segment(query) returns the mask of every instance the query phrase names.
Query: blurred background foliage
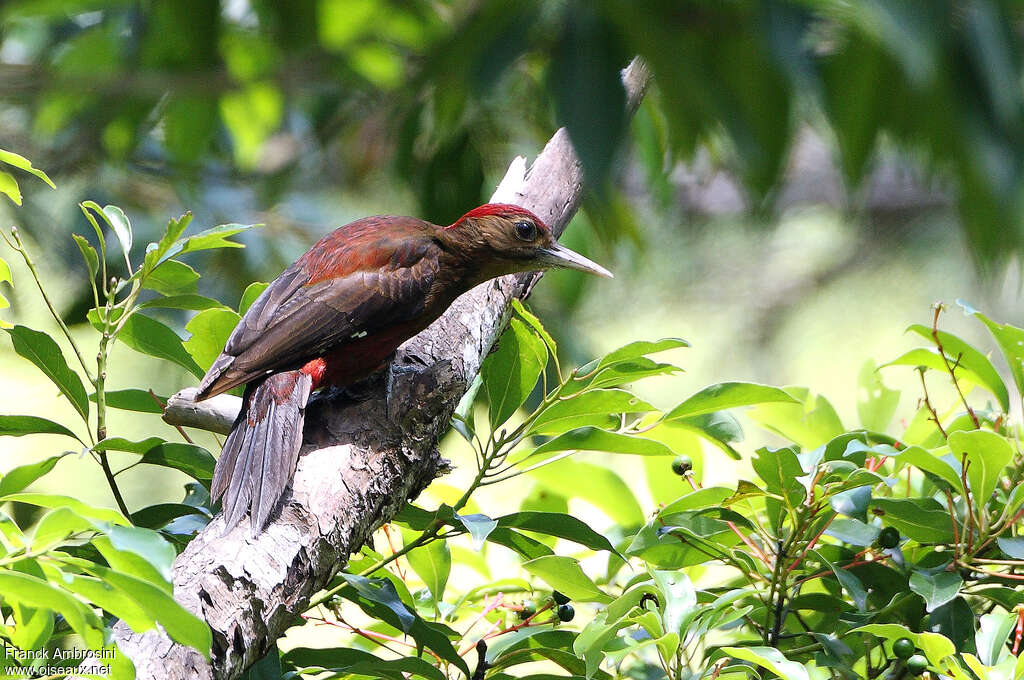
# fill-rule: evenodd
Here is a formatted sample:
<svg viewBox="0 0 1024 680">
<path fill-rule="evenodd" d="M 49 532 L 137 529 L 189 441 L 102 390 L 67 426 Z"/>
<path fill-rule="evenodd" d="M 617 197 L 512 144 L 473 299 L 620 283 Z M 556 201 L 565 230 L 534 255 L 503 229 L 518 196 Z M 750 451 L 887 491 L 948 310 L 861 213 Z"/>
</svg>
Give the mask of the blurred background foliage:
<svg viewBox="0 0 1024 680">
<path fill-rule="evenodd" d="M 929 319 L 928 303 L 962 297 L 1019 326 L 1020 248 L 1024 241 L 1024 123 L 1020 6 L 1007 1 L 796 1 L 456 0 L 10 0 L 0 7 L 0 146 L 30 158 L 56 181 L 58 190 L 27 182 L 24 208 L 0 207 L 0 219 L 17 223 L 43 260 L 44 278 L 64 284 L 57 297 L 70 322 L 82 323 L 91 297 L 71 232 L 90 233 L 75 204 L 85 198 L 121 206 L 130 215 L 141 243 L 155 239 L 169 217 L 191 209 L 200 228 L 224 222 L 266 223 L 241 237 L 248 247 L 194 259 L 203 293 L 234 303 L 251 280 L 270 280 L 326 230 L 369 213 L 413 214 L 444 224 L 485 200 L 515 154 L 533 157 L 558 125 L 568 125 L 594 189 L 565 239 L 616 270 L 616 281 L 595 283 L 564 271 L 549 276 L 532 301 L 570 359 L 581 361 L 636 337 L 681 336 L 691 340 L 689 388 L 724 379 L 807 384 L 830 395 L 843 415 L 855 412 L 860 367 L 866 357 L 893 358 L 908 343 L 899 334 L 908 323 Z M 53 395 L 3 349 L 0 408 L 29 401 L 49 407 Z M 655 78 L 645 102 L 627 125 L 618 71 L 636 53 L 646 58 Z M 113 388 L 144 375 L 160 395 L 187 382 L 122 349 Z M 27 279 L 15 272 L 11 319 L 47 327 Z M 978 341 L 977 328 L 957 318 L 949 329 Z M 893 371 L 893 380 L 912 386 L 916 375 Z M 187 314 L 160 317 L 183 330 Z M 153 487 L 140 483 L 131 493 L 150 494 Z"/>
</svg>

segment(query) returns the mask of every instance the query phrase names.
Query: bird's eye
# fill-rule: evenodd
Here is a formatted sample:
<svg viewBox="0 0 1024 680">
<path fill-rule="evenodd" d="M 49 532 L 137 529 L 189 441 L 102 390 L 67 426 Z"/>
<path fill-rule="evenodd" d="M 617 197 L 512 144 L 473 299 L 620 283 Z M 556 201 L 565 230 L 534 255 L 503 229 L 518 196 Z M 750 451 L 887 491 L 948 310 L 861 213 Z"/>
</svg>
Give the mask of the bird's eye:
<svg viewBox="0 0 1024 680">
<path fill-rule="evenodd" d="M 517 221 L 514 225 L 516 235 L 520 240 L 527 241 L 533 241 L 537 235 L 537 228 L 533 222 L 524 220 L 520 221 Z"/>
</svg>

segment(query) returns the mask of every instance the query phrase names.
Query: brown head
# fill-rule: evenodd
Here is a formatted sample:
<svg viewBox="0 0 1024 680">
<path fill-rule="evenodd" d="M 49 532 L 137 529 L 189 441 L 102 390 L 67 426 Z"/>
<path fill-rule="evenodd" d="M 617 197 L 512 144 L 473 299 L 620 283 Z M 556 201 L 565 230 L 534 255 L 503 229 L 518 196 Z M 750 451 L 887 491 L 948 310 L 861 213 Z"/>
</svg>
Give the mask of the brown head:
<svg viewBox="0 0 1024 680">
<path fill-rule="evenodd" d="M 531 212 L 519 206 L 508 204 L 485 204 L 467 213 L 443 231 L 445 240 L 458 249 L 474 272 L 474 283 L 511 273 L 559 268 L 573 269 L 609 278 L 614 277 L 607 269 L 557 242 L 546 224 Z"/>
</svg>

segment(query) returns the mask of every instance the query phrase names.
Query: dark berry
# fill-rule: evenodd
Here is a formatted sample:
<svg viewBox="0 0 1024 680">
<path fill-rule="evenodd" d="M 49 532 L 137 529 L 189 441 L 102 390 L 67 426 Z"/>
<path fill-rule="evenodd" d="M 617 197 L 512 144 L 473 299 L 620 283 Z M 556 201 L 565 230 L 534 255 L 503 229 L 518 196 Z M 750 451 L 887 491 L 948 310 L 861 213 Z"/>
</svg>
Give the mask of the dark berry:
<svg viewBox="0 0 1024 680">
<path fill-rule="evenodd" d="M 895 548 L 899 545 L 900 539 L 899 531 L 893 527 L 884 527 L 878 537 L 878 542 L 879 546 L 885 549 L 890 549 Z"/>
<path fill-rule="evenodd" d="M 916 651 L 916 645 L 908 638 L 904 637 L 896 640 L 892 645 L 893 653 L 896 657 L 905 660 L 910 658 Z"/>
<path fill-rule="evenodd" d="M 570 598 L 556 590 L 552 592 L 552 598 L 556 604 L 560 605 L 564 605 L 570 603 Z"/>
<path fill-rule="evenodd" d="M 672 463 L 672 469 L 674 473 L 681 476 L 692 470 L 693 464 L 692 460 L 689 456 L 681 455 L 675 458 Z"/>
<path fill-rule="evenodd" d="M 565 622 L 571 621 L 575 615 L 574 609 L 571 604 L 560 604 L 557 609 L 557 615 L 560 621 Z"/>
<path fill-rule="evenodd" d="M 927 659 L 922 654 L 914 654 L 906 660 L 907 668 L 913 675 L 920 675 L 927 669 L 928 663 Z"/>
<path fill-rule="evenodd" d="M 521 609 L 518 613 L 518 617 L 523 620 L 527 619 L 532 616 L 536 614 L 537 609 L 535 604 L 531 602 L 524 602 Z"/>
</svg>

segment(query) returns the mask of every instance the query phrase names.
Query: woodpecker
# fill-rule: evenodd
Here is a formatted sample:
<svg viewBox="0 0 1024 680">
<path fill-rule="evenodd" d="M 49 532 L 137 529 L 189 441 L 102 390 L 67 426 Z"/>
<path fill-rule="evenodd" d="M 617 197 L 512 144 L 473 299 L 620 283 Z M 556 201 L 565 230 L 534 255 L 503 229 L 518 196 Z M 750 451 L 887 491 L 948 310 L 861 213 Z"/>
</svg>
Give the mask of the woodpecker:
<svg viewBox="0 0 1024 680">
<path fill-rule="evenodd" d="M 213 501 L 220 499 L 228 531 L 248 513 L 253 537 L 263 530 L 292 478 L 302 441 L 304 410 L 310 394 L 324 385 L 349 386 L 383 368 L 398 347 L 437 319 L 457 297 L 484 281 L 511 273 L 564 267 L 611 278 L 612 274 L 599 265 L 556 242 L 548 226 L 529 210 L 511 204 L 484 204 L 445 227 L 411 217 L 378 216 L 359 219 L 326 235 L 270 284 L 247 310 L 200 384 L 197 400 L 203 400 L 244 384 L 243 404 L 215 467 L 211 490 Z"/>
</svg>

